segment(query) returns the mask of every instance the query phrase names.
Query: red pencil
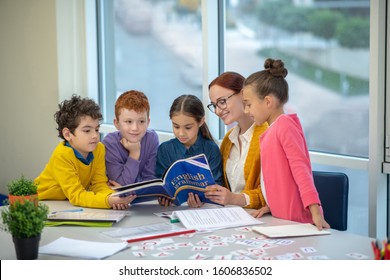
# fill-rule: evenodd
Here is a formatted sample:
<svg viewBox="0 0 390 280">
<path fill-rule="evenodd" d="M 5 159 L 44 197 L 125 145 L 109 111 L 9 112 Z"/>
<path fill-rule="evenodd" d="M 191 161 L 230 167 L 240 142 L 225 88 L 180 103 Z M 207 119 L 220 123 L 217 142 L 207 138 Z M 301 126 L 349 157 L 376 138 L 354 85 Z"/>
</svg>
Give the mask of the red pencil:
<svg viewBox="0 0 390 280">
<path fill-rule="evenodd" d="M 172 232 L 160 234 L 153 235 L 151 236 L 147 236 L 136 238 L 131 239 L 127 240 L 128 243 L 135 242 L 143 241 L 153 239 L 168 237 L 173 236 L 184 234 L 193 233 L 197 232 L 196 231 L 195 229 L 189 229 L 191 230 L 186 230 L 182 231 Z"/>
<path fill-rule="evenodd" d="M 381 255 L 381 253 L 378 247 L 377 242 L 378 241 L 372 241 L 371 244 L 373 249 L 374 257 L 375 260 L 380 260 L 381 258 L 380 253 Z"/>
</svg>

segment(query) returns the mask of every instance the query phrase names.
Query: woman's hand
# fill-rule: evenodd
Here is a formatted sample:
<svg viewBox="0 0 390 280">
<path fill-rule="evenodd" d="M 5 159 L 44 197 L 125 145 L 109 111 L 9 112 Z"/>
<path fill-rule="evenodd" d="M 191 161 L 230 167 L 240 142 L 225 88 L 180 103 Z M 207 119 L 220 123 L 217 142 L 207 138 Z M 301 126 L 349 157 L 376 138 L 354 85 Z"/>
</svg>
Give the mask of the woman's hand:
<svg viewBox="0 0 390 280">
<path fill-rule="evenodd" d="M 229 190 L 226 188 L 219 185 L 211 185 L 206 187 L 205 197 L 211 201 L 215 203 L 217 203 L 221 205 L 231 205 L 246 206 L 246 200 L 244 194 L 237 194 L 233 193 Z"/>
<path fill-rule="evenodd" d="M 267 205 L 259 209 L 252 212 L 251 215 L 256 218 L 259 218 L 263 216 L 264 214 L 269 213 L 270 213 L 270 210 L 268 206 Z"/>
</svg>

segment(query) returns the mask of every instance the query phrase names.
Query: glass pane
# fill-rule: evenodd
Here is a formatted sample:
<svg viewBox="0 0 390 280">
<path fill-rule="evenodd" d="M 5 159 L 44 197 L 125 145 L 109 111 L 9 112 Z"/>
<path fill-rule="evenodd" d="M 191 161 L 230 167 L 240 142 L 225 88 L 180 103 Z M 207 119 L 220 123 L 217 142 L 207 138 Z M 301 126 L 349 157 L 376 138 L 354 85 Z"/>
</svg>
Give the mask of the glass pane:
<svg viewBox="0 0 390 280">
<path fill-rule="evenodd" d="M 171 131 L 171 122 L 169 118 L 169 109 L 174 99 L 182 94 L 193 94 L 201 98 L 202 72 L 201 9 L 199 0 L 178 1 L 172 0 L 159 1 L 145 0 L 113 0 L 114 17 L 113 23 L 115 61 L 114 78 L 116 92 L 106 93 L 106 104 L 113 104 L 118 96 L 125 91 L 133 89 L 144 92 L 149 98 L 151 110 L 151 119 L 150 128 L 165 131 Z M 114 108 L 106 108 L 106 112 L 113 112 Z M 104 118 L 108 123 L 112 123 L 112 118 Z"/>
<path fill-rule="evenodd" d="M 290 98 L 286 108 L 289 112 L 296 112 L 301 120 L 310 150 L 331 153 L 363 157 L 368 157 L 369 63 L 369 1 L 364 1 L 266 0 L 261 1 L 249 0 L 226 0 L 226 64 L 226 70 L 236 71 L 246 76 L 256 71 L 263 70 L 264 60 L 269 57 L 282 59 L 289 72 L 287 79 L 290 89 Z"/>
</svg>

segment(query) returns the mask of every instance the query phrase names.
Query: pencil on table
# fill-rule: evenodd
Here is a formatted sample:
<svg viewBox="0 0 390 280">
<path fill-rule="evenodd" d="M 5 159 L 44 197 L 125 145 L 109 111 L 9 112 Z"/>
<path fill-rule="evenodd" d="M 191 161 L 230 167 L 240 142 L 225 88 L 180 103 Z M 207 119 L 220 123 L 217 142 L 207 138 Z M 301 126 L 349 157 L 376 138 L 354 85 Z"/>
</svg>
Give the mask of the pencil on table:
<svg viewBox="0 0 390 280">
<path fill-rule="evenodd" d="M 373 249 L 374 257 L 375 260 L 380 260 L 381 258 L 381 253 L 379 247 L 378 249 L 378 245 L 377 241 L 372 241 L 371 244 Z"/>
</svg>

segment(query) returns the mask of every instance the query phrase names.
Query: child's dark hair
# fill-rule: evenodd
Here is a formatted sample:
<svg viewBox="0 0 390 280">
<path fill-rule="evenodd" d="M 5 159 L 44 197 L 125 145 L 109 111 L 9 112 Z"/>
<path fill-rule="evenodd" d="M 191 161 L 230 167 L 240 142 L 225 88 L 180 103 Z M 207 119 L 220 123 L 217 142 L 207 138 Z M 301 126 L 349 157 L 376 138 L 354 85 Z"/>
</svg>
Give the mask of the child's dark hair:
<svg viewBox="0 0 390 280">
<path fill-rule="evenodd" d="M 283 104 L 287 103 L 289 97 L 288 94 L 288 84 L 285 78 L 288 74 L 288 70 L 284 66 L 284 62 L 279 59 L 275 59 L 267 58 L 264 63 L 265 70 L 259 71 L 252 74 L 244 81 L 244 86 L 251 86 L 254 88 L 260 99 L 264 99 L 265 96 L 272 94 L 279 99 L 280 103 Z"/>
<path fill-rule="evenodd" d="M 80 118 L 85 116 L 89 116 L 94 120 L 98 119 L 99 121 L 102 120 L 102 116 L 99 105 L 93 100 L 88 98 L 82 98 L 76 95 L 72 95 L 71 99 L 63 101 L 62 103 L 58 105 L 59 109 L 54 115 L 55 120 L 57 124 L 57 129 L 59 137 L 65 140 L 62 132 L 64 128 L 68 128 L 73 135 L 80 122 Z"/>
<path fill-rule="evenodd" d="M 179 113 L 195 118 L 198 123 L 205 117 L 205 111 L 202 103 L 200 99 L 193 95 L 181 95 L 175 99 L 170 109 L 169 115 L 171 119 L 175 115 Z M 214 140 L 210 132 L 206 123 L 204 122 L 200 129 L 201 132 L 204 138 L 211 140 Z"/>
</svg>

